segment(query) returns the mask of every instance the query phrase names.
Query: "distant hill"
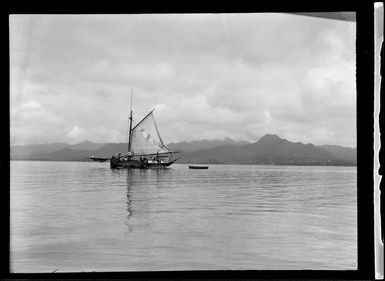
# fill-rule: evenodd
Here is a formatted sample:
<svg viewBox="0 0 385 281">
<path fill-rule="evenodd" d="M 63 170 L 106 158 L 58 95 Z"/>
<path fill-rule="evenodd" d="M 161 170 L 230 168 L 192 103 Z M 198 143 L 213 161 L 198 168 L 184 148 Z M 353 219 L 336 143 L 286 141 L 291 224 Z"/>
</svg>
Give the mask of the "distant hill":
<svg viewBox="0 0 385 281">
<path fill-rule="evenodd" d="M 275 135 L 266 134 L 259 141 L 241 146 L 227 145 L 218 146 L 213 148 L 205 149 L 184 153 L 180 163 L 219 163 L 263 164 L 299 165 L 356 165 L 356 159 L 346 152 L 346 148 L 333 145 L 333 149 L 328 150 L 312 144 L 304 144 L 300 142 L 290 142 Z M 345 155 L 350 157 L 345 158 Z"/>
<path fill-rule="evenodd" d="M 10 151 L 10 156 L 11 160 L 48 160 L 71 161 L 80 161 L 85 158 L 81 155 L 89 155 L 91 151 L 107 145 L 102 143 L 94 143 L 86 140 L 86 141 L 76 144 L 72 145 L 64 143 L 39 144 L 33 145 L 11 146 Z"/>
<path fill-rule="evenodd" d="M 123 155 L 126 153 L 127 153 L 128 148 L 128 144 L 126 143 L 108 143 L 96 150 L 92 151 L 93 154 L 92 155 L 96 157 L 109 157 L 113 155 L 116 155 L 120 153 Z"/>
<path fill-rule="evenodd" d="M 207 149 L 223 145 L 233 145 L 238 146 L 247 144 L 250 142 L 244 141 L 235 141 L 229 138 L 225 138 L 227 139 L 219 140 L 203 140 L 187 142 L 171 143 L 167 145 L 170 149 L 177 151 L 189 152 L 196 151 L 202 149 Z"/>
<path fill-rule="evenodd" d="M 357 152 L 356 148 L 346 147 L 334 145 L 321 145 L 323 146 L 319 146 L 333 155 L 341 159 L 343 159 L 349 162 L 356 163 L 357 156 Z"/>
<path fill-rule="evenodd" d="M 74 150 L 97 150 L 107 144 L 103 143 L 94 143 L 87 140 L 84 140 L 86 141 L 73 145 L 72 145 L 68 147 Z"/>
<path fill-rule="evenodd" d="M 63 143 L 53 143 L 49 144 L 43 144 L 25 145 L 11 146 L 10 149 L 10 158 L 13 159 L 28 159 L 33 156 L 36 155 L 53 152 L 70 146 L 69 144 Z"/>
<path fill-rule="evenodd" d="M 86 150 L 72 149 L 68 147 L 65 148 L 60 150 L 47 153 L 36 154 L 31 156 L 28 160 L 36 160 L 55 161 L 86 161 L 89 159 L 90 155 L 90 150 Z"/>
<path fill-rule="evenodd" d="M 254 143 L 246 142 L 238 142 L 230 139 L 220 140 L 205 140 L 190 142 L 171 143 L 167 145 L 174 150 L 182 150 L 181 157 L 178 163 L 218 163 L 229 164 L 233 163 L 244 164 L 256 164 L 309 165 L 356 165 L 356 149 L 352 148 L 333 145 L 328 145 L 316 146 L 312 144 L 304 144 L 300 142 L 291 142 L 276 135 L 267 134 Z M 28 146 L 19 146 L 11 147 L 11 160 L 45 160 L 68 161 L 89 161 L 89 156 L 102 157 L 107 157 L 119 153 L 124 154 L 127 150 L 127 143 L 111 143 L 103 144 L 86 141 L 75 145 L 61 144 L 34 145 Z"/>
</svg>

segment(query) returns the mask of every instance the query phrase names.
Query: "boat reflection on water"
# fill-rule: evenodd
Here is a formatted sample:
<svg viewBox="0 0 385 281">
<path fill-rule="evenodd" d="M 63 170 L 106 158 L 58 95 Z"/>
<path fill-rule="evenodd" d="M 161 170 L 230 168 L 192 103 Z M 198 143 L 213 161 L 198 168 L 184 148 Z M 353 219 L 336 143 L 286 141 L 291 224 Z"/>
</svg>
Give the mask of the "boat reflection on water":
<svg viewBox="0 0 385 281">
<path fill-rule="evenodd" d="M 127 189 L 129 193 L 132 188 L 136 189 L 140 188 L 144 189 L 153 186 L 160 187 L 160 186 L 164 187 L 164 180 L 170 180 L 172 173 L 172 169 L 168 168 L 164 169 L 122 169 L 116 170 L 122 173 L 127 173 Z"/>
<path fill-rule="evenodd" d="M 127 218 L 128 221 L 131 216 L 132 216 L 131 203 L 131 194 L 132 176 L 132 171 L 133 170 L 129 169 L 127 171 L 127 194 L 126 192 L 127 199 L 127 203 L 126 201 L 127 207 L 127 211 L 128 213 Z"/>
<path fill-rule="evenodd" d="M 126 194 L 126 199 L 127 221 L 126 223 L 129 228 L 130 233 L 132 230 L 132 225 L 129 224 L 129 221 L 134 215 L 139 213 L 146 217 L 151 215 L 152 210 L 151 205 L 154 199 L 154 189 L 162 188 L 166 187 L 165 182 L 169 182 L 172 177 L 172 169 L 168 168 L 164 169 L 112 169 L 114 174 L 121 179 L 125 176 L 127 185 Z"/>
</svg>

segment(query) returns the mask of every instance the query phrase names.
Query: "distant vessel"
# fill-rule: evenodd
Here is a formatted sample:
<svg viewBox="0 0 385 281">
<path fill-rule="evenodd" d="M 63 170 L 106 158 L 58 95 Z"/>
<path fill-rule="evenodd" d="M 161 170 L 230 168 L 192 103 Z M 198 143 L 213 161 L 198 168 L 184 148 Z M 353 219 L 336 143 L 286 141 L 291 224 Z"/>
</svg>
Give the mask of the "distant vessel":
<svg viewBox="0 0 385 281">
<path fill-rule="evenodd" d="M 149 112 L 144 118 L 133 127 L 132 97 L 131 93 L 131 105 L 129 121 L 129 130 L 128 151 L 126 155 L 115 155 L 110 158 L 97 158 L 92 156 L 91 159 L 95 161 L 102 162 L 110 160 L 110 168 L 137 168 L 141 169 L 152 168 L 164 168 L 169 166 L 179 159 L 179 158 L 172 160 L 172 154 L 181 152 L 170 150 L 163 142 L 158 130 L 153 114 L 154 109 Z"/>
<path fill-rule="evenodd" d="M 193 165 L 189 165 L 189 169 L 208 169 L 208 166 L 201 166 Z"/>
</svg>

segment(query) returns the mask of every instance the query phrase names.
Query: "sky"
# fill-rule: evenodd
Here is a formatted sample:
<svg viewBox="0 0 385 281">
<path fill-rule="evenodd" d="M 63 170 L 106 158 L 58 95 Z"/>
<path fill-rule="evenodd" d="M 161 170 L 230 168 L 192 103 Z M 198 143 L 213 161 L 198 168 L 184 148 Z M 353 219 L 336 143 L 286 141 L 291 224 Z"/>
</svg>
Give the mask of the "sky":
<svg viewBox="0 0 385 281">
<path fill-rule="evenodd" d="M 73 144 L 87 140 L 95 142 L 126 142 L 131 88 L 133 93 L 133 108 L 134 120 L 138 121 L 153 109 L 159 131 L 165 143 L 194 140 L 231 138 L 235 140 L 256 141 L 266 133 L 276 134 L 291 141 L 317 144 L 332 144 L 356 147 L 355 22 L 351 22 L 289 14 L 261 13 L 236 14 L 59 15 L 10 15 L 10 121 L 11 145 L 63 142 Z"/>
</svg>

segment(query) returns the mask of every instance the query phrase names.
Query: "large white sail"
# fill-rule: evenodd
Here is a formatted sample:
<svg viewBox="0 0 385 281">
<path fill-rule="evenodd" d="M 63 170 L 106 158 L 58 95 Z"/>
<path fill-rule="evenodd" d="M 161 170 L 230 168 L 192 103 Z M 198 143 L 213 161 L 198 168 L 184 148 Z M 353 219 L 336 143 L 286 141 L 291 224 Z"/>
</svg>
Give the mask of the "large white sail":
<svg viewBox="0 0 385 281">
<path fill-rule="evenodd" d="M 161 154 L 167 153 L 171 153 L 170 149 L 164 144 L 161 138 L 153 115 L 153 111 L 152 111 L 144 118 L 132 129 L 131 134 L 131 152 L 135 155 Z"/>
</svg>

